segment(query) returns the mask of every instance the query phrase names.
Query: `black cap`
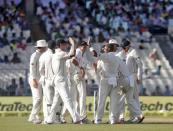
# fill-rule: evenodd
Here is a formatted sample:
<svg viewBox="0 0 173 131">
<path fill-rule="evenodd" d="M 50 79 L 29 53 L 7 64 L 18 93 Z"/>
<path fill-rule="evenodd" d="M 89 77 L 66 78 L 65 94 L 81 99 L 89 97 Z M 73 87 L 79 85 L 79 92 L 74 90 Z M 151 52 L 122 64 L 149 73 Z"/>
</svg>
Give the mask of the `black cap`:
<svg viewBox="0 0 173 131">
<path fill-rule="evenodd" d="M 123 39 L 122 42 L 121 47 L 123 48 L 127 47 L 131 44 L 130 40 L 126 39 Z"/>
</svg>

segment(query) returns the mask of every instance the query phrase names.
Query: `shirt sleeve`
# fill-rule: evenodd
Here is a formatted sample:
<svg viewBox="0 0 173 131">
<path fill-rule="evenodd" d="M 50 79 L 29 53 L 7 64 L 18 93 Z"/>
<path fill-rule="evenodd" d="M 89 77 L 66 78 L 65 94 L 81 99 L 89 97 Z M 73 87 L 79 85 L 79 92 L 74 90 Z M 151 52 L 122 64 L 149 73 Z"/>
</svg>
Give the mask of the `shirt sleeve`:
<svg viewBox="0 0 173 131">
<path fill-rule="evenodd" d="M 142 72 L 143 68 L 142 62 L 139 56 L 137 59 L 136 57 L 136 61 L 138 66 L 137 74 L 138 80 L 142 80 L 142 74 L 143 70 Z"/>
<path fill-rule="evenodd" d="M 39 62 L 39 72 L 41 76 L 45 76 L 45 65 L 44 54 L 40 57 Z"/>
<path fill-rule="evenodd" d="M 34 79 L 38 78 L 37 77 L 37 73 L 36 75 L 37 71 L 37 63 L 38 65 L 37 60 L 36 53 L 35 53 L 31 55 L 30 62 L 30 76 Z"/>
<path fill-rule="evenodd" d="M 142 62 L 139 56 L 134 56 L 136 57 L 132 56 L 129 56 L 131 57 L 128 57 L 126 62 L 129 70 L 130 74 L 134 73 L 134 70 L 135 70 L 137 71 L 137 75 L 136 73 L 138 80 L 142 80 Z M 135 66 L 136 63 L 137 66 Z M 133 69 L 136 68 L 137 68 L 137 69 Z"/>
<path fill-rule="evenodd" d="M 97 63 L 97 67 L 96 76 L 97 81 L 100 82 L 101 77 L 100 79 L 100 74 L 102 67 L 101 66 L 101 62 L 100 59 Z"/>
<path fill-rule="evenodd" d="M 98 74 L 101 70 L 101 63 L 100 59 L 97 63 L 97 72 Z"/>
<path fill-rule="evenodd" d="M 138 54 L 136 50 L 134 50 L 134 55 L 137 66 L 137 76 L 138 80 L 142 80 L 142 74 L 143 70 L 142 72 L 143 68 L 142 61 Z"/>
</svg>

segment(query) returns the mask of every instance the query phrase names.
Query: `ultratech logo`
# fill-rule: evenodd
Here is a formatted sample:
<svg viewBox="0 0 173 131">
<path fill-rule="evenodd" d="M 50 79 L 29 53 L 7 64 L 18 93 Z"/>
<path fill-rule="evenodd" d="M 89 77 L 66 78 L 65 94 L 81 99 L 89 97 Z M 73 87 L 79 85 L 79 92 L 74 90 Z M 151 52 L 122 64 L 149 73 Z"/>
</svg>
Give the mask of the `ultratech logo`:
<svg viewBox="0 0 173 131">
<path fill-rule="evenodd" d="M 31 111 L 32 109 L 32 104 L 24 104 L 20 102 L 15 102 L 11 104 L 4 104 L 0 103 L 0 111 Z"/>
<path fill-rule="evenodd" d="M 150 111 L 148 112 L 153 111 L 161 111 L 159 110 L 173 111 L 173 103 L 169 102 L 164 103 L 160 103 L 158 100 L 156 103 L 150 103 L 148 104 L 141 101 L 140 103 L 140 107 L 142 111 Z M 87 106 L 87 110 L 89 111 L 93 111 L 93 104 L 91 103 L 90 102 Z M 108 102 L 106 102 L 105 107 L 105 111 L 109 111 L 109 109 L 110 103 Z M 127 103 L 126 106 L 127 108 Z"/>
<path fill-rule="evenodd" d="M 158 101 L 154 103 L 150 103 L 148 104 L 141 101 L 140 103 L 141 105 L 141 110 L 144 111 L 161 111 L 159 110 L 173 111 L 173 103 L 169 102 L 161 103 Z M 13 102 L 15 103 L 8 104 L 4 104 L 0 103 L 0 112 L 1 112 L 5 111 L 3 112 L 18 111 L 25 111 L 30 112 L 32 109 L 32 104 L 25 104 L 21 102 Z M 87 111 L 92 112 L 94 108 L 94 107 L 93 103 L 88 103 L 87 106 Z M 110 104 L 111 103 L 107 102 L 105 104 L 105 111 L 109 111 L 109 108 Z M 126 106 L 127 108 L 127 105 Z"/>
<path fill-rule="evenodd" d="M 141 106 L 141 110 L 144 111 L 157 111 L 164 110 L 169 111 L 173 111 L 173 103 L 169 102 L 164 103 L 160 103 L 158 100 L 156 103 L 152 103 L 148 104 L 141 102 L 140 101 Z"/>
</svg>

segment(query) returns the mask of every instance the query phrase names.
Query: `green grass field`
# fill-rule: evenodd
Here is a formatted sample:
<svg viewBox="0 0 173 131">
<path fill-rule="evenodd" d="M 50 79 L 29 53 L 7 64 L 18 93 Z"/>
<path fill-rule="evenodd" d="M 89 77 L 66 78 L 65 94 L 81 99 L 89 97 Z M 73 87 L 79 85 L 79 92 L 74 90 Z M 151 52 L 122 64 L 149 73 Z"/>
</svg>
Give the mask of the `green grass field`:
<svg viewBox="0 0 173 131">
<path fill-rule="evenodd" d="M 28 115 L 30 111 L 28 113 L 25 109 L 25 111 L 6 111 L 9 108 L 7 108 L 2 106 L 3 104 L 7 105 L 10 104 L 14 105 L 14 102 L 20 102 L 23 104 L 31 104 L 31 97 L 0 97 L 0 104 L 1 110 L 4 109 L 5 111 L 0 111 L 0 131 L 80 131 L 78 130 L 85 131 L 173 131 L 173 118 L 172 99 L 173 97 L 142 97 L 141 99 L 144 103 L 142 107 L 143 110 L 145 106 L 149 108 L 146 109 L 150 109 L 149 103 L 150 104 L 156 103 L 162 104 L 163 102 L 163 107 L 168 103 L 171 110 L 166 112 L 160 113 L 160 111 L 166 111 L 164 110 L 156 110 L 150 111 L 148 110 L 144 111 L 146 117 L 143 123 L 141 124 L 115 124 L 117 125 L 103 124 L 98 125 L 92 124 L 86 124 L 82 125 L 76 124 L 78 125 L 70 124 L 63 124 L 45 125 L 39 124 L 41 125 L 37 125 L 27 122 Z M 93 111 L 88 111 L 89 116 L 88 116 L 91 121 L 93 118 L 93 114 L 92 116 Z M 104 117 L 104 121 L 105 123 L 108 119 L 108 111 L 107 110 Z M 94 98 L 90 97 L 87 99 L 87 103 L 93 103 L 93 99 Z M 23 115 L 21 114 L 24 113 Z M 69 118 L 68 121 L 69 123 Z"/>
<path fill-rule="evenodd" d="M 70 124 L 59 124 L 45 125 L 41 125 L 43 124 L 38 125 L 27 122 L 27 117 L 0 117 L 0 131 L 80 131 L 78 130 L 85 131 L 136 131 L 172 131 L 173 129 L 173 118 L 169 117 L 150 117 L 146 118 L 142 124 L 115 124 L 117 125 L 103 124 L 98 125 L 92 124 L 82 124 L 84 125 L 76 124 L 78 125 Z"/>
</svg>

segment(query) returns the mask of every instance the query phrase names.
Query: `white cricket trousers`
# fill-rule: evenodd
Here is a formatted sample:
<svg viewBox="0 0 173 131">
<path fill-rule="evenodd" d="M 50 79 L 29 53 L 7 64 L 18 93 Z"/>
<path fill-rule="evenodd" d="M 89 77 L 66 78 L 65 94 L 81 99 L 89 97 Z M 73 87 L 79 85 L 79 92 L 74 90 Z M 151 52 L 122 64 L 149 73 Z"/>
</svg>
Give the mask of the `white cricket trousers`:
<svg viewBox="0 0 173 131">
<path fill-rule="evenodd" d="M 103 115 L 104 113 L 104 109 L 107 96 L 110 96 L 110 101 L 109 118 L 110 122 L 118 122 L 120 113 L 120 107 L 119 109 L 120 100 L 119 89 L 118 87 L 114 87 L 113 89 L 113 86 L 108 84 L 108 79 L 104 78 L 101 78 L 100 83 L 99 94 L 98 99 L 97 110 L 95 119 L 96 121 L 98 120 L 102 120 Z"/>
<path fill-rule="evenodd" d="M 126 98 L 127 104 L 129 111 L 130 118 L 132 118 L 140 116 L 142 113 L 140 108 L 139 97 L 139 90 L 138 85 L 136 81 L 134 83 L 135 86 L 134 87 L 130 87 L 130 86 L 130 82 L 129 84 L 126 79 L 125 79 L 118 80 L 119 84 L 119 85 L 123 86 L 123 88 L 125 87 L 125 89 L 128 89 L 126 93 L 121 96 L 121 100 L 120 104 L 121 102 L 120 106 L 121 110 L 120 118 L 123 118 L 124 117 L 125 107 L 125 99 L 123 98 Z M 125 86 L 129 86 L 129 87 L 127 87 Z"/>
<path fill-rule="evenodd" d="M 69 93 L 72 100 L 73 106 L 74 107 L 76 112 L 79 114 L 80 114 L 80 118 L 83 119 L 87 117 L 86 108 L 86 85 L 85 80 L 74 79 L 73 77 L 69 78 L 68 77 L 68 81 Z M 62 116 L 65 116 L 66 112 L 66 108 L 63 108 Z"/>
<path fill-rule="evenodd" d="M 70 94 L 74 95 L 72 97 L 74 101 L 74 104 L 78 103 L 77 104 L 76 106 L 75 104 L 76 109 L 79 110 L 80 117 L 83 119 L 87 117 L 86 108 L 86 84 L 84 79 L 80 80 L 74 79 L 75 80 L 71 80 L 71 87 L 72 91 L 71 91 L 72 93 Z"/>
<path fill-rule="evenodd" d="M 63 102 L 65 107 L 66 107 L 70 114 L 73 120 L 73 122 L 75 122 L 80 121 L 80 117 L 75 110 L 74 106 L 73 108 L 73 103 L 71 98 L 70 97 L 69 91 L 67 83 L 67 79 L 64 79 L 60 81 L 58 78 L 55 78 L 54 82 L 55 86 L 55 92 L 53 100 L 53 104 L 51 109 L 51 113 L 50 115 L 52 115 L 52 113 L 56 113 L 55 112 L 54 104 L 55 106 L 58 101 L 58 100 L 60 96 Z"/>
<path fill-rule="evenodd" d="M 119 76 L 117 79 L 118 86 L 121 90 L 120 97 L 120 104 L 119 104 L 121 112 L 120 110 L 120 113 L 119 120 L 124 119 L 125 115 L 124 112 L 125 114 L 125 104 L 126 94 L 125 94 L 129 89 L 130 84 L 128 78 L 123 76 Z"/>
<path fill-rule="evenodd" d="M 52 122 L 56 121 L 57 117 L 59 120 L 61 113 L 62 107 L 63 105 L 62 100 L 60 96 L 58 91 L 54 88 L 54 94 L 53 101 L 51 106 L 50 111 L 46 120 L 47 122 L 54 123 Z"/>
<path fill-rule="evenodd" d="M 44 120 L 45 122 L 47 118 L 50 113 L 51 107 L 53 102 L 54 90 L 52 84 L 52 80 L 50 79 L 46 79 L 45 79 L 43 84 L 42 82 L 43 92 L 43 110 Z"/>
<path fill-rule="evenodd" d="M 70 98 L 72 99 L 73 107 L 78 114 L 80 114 L 79 111 L 78 107 L 78 103 L 77 98 L 78 98 L 76 85 L 74 80 L 72 76 L 72 78 L 70 77 L 68 77 L 68 85 Z M 62 116 L 63 120 L 65 116 L 67 112 L 67 110 L 65 106 L 64 105 L 62 112 Z"/>
<path fill-rule="evenodd" d="M 133 99 L 135 102 L 134 101 L 135 105 L 134 103 L 135 106 L 133 111 L 134 111 L 131 116 L 134 117 L 138 117 L 142 115 L 142 112 L 140 108 L 139 93 L 139 84 L 137 82 L 137 77 L 134 73 L 134 88 L 133 88 L 128 92 L 130 93 L 127 95 L 128 100 L 129 98 L 130 97 L 130 101 L 131 100 Z M 129 95 L 131 95 L 129 96 L 128 97 L 128 95 Z"/>
<path fill-rule="evenodd" d="M 32 110 L 30 114 L 29 119 L 34 119 L 38 117 L 39 113 L 40 109 L 41 110 L 42 99 L 43 93 L 42 95 L 42 90 L 41 83 L 40 85 L 39 83 L 37 88 L 33 87 L 32 86 L 32 82 L 31 84 L 32 81 L 29 77 L 29 83 L 31 88 L 32 96 L 32 103 L 33 105 Z"/>
</svg>

